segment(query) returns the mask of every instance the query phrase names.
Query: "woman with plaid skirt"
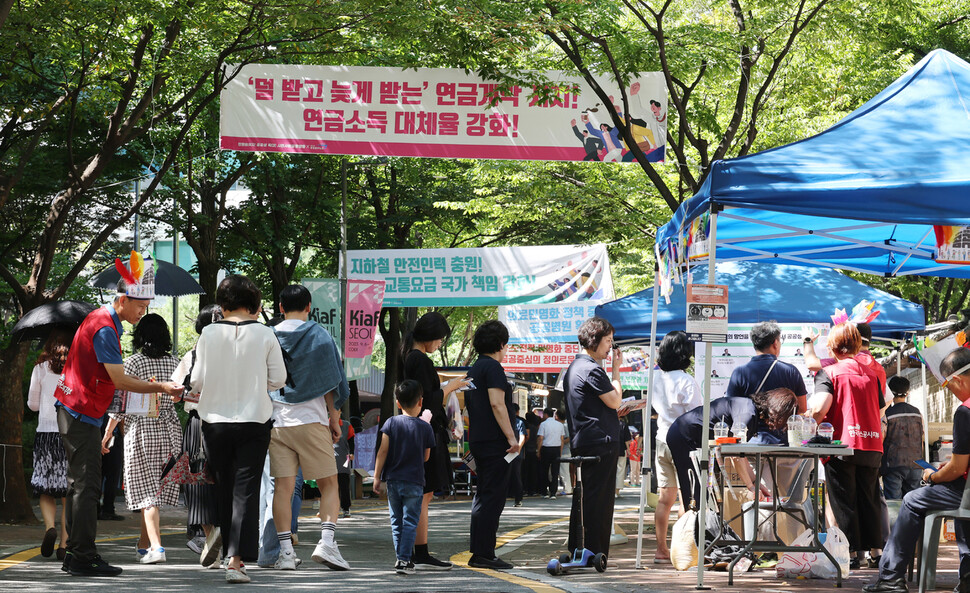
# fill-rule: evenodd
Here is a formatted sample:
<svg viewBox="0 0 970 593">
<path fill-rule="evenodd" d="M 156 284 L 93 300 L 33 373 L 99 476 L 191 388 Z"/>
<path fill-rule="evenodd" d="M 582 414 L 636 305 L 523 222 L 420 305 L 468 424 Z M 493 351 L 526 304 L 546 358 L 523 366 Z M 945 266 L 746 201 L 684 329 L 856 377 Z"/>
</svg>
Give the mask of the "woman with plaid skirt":
<svg viewBox="0 0 970 593">
<path fill-rule="evenodd" d="M 179 456 L 182 446 L 182 429 L 175 411 L 173 399 L 164 393 L 158 393 L 159 403 L 157 415 L 111 414 L 102 449 L 107 452 L 111 432 L 120 421 L 124 419 L 124 474 L 126 503 L 130 511 L 141 510 L 141 535 L 138 542 L 136 559 L 143 564 L 166 562 L 165 549 L 161 546 L 159 505 L 178 505 L 179 488 L 178 484 L 168 484 L 164 489 L 160 488 L 162 470 L 172 455 Z M 146 381 L 168 381 L 180 361 L 170 354 L 172 345 L 167 322 L 158 314 L 148 314 L 141 319 L 133 333 L 133 343 L 136 353 L 125 361 L 124 372 Z"/>
</svg>

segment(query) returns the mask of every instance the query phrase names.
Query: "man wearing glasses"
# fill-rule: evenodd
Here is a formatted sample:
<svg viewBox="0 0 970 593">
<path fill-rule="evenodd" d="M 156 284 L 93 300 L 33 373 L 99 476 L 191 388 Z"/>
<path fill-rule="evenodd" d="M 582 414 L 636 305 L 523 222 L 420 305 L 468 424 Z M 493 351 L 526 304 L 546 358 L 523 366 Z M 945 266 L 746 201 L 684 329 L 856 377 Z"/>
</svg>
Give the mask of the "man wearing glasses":
<svg viewBox="0 0 970 593">
<path fill-rule="evenodd" d="M 958 348 L 946 356 L 940 366 L 941 373 L 947 378 L 944 384 L 961 402 L 954 413 L 953 426 L 954 443 L 952 458 L 936 471 L 926 469 L 923 473 L 924 486 L 905 494 L 897 520 L 892 529 L 879 565 L 879 580 L 862 588 L 867 593 L 903 593 L 908 592 L 905 576 L 906 569 L 914 557 L 915 545 L 920 539 L 926 514 L 936 510 L 956 509 L 960 505 L 967 477 L 968 463 L 970 459 L 970 349 Z M 960 557 L 959 582 L 954 593 L 970 593 L 970 549 L 967 544 L 966 533 L 963 521 L 955 521 L 955 529 Z"/>
</svg>

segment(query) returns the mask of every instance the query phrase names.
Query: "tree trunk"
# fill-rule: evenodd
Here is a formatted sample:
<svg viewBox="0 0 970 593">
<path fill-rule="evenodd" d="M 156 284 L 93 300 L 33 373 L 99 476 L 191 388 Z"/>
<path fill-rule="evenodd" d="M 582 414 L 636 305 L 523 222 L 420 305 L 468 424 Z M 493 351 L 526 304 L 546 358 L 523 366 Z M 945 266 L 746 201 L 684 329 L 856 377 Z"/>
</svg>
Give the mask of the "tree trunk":
<svg viewBox="0 0 970 593">
<path fill-rule="evenodd" d="M 380 329 L 386 348 L 385 382 L 381 396 L 381 407 L 380 424 L 395 414 L 395 405 L 394 390 L 401 377 L 402 371 L 399 352 L 401 345 L 401 328 L 399 308 L 385 308 L 382 312 L 382 316 L 389 322 L 386 328 L 383 322 L 379 324 Z M 380 443 L 380 433 L 378 433 L 378 446 Z"/>
<path fill-rule="evenodd" d="M 16 523 L 37 524 L 27 492 L 23 463 L 22 434 L 22 423 L 24 406 L 22 380 L 30 342 L 11 343 L 0 355 L 0 426 L 0 443 L 2 451 L 0 457 L 3 461 L 3 480 L 2 489 L 4 496 L 0 503 L 0 523 Z"/>
</svg>

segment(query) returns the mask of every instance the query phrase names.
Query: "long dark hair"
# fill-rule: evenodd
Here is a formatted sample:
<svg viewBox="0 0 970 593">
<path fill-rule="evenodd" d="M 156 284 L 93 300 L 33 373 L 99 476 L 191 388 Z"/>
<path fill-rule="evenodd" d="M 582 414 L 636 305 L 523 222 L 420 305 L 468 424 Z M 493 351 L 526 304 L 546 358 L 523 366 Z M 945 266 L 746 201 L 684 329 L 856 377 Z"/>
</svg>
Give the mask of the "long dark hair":
<svg viewBox="0 0 970 593">
<path fill-rule="evenodd" d="M 444 316 L 435 311 L 431 311 L 421 316 L 417 321 L 412 331 L 406 334 L 401 347 L 401 356 L 402 360 L 406 358 L 408 354 L 414 347 L 415 342 L 427 342 L 439 339 L 446 339 L 451 331 L 450 327 Z"/>
<path fill-rule="evenodd" d="M 172 348 L 172 343 L 167 322 L 159 314 L 151 313 L 141 319 L 134 329 L 132 342 L 134 349 L 153 359 L 161 358 L 169 354 Z"/>
<path fill-rule="evenodd" d="M 43 350 L 38 358 L 37 363 L 49 362 L 51 372 L 55 374 L 61 374 L 63 370 L 73 339 L 73 332 L 60 328 L 56 328 L 52 332 L 45 343 Z"/>
<path fill-rule="evenodd" d="M 790 416 L 796 411 L 797 403 L 796 397 L 793 391 L 787 388 L 778 388 L 765 392 L 758 392 L 750 396 L 754 403 L 760 420 L 772 430 L 780 430 L 785 427 Z"/>
</svg>

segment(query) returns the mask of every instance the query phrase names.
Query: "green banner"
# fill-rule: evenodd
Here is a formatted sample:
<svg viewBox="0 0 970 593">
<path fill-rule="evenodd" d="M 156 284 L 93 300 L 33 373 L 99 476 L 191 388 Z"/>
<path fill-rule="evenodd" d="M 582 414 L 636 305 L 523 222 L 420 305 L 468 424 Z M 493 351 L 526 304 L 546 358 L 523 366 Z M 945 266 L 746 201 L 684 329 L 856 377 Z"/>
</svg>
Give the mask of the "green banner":
<svg viewBox="0 0 970 593">
<path fill-rule="evenodd" d="M 311 308 L 309 319 L 322 325 L 333 337 L 342 355 L 344 350 L 343 335 L 341 328 L 342 313 L 341 284 L 338 279 L 305 279 L 301 282 L 311 293 Z M 345 358 L 344 363 L 348 382 L 369 376 L 371 367 L 371 355 L 363 358 Z"/>
</svg>

